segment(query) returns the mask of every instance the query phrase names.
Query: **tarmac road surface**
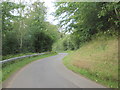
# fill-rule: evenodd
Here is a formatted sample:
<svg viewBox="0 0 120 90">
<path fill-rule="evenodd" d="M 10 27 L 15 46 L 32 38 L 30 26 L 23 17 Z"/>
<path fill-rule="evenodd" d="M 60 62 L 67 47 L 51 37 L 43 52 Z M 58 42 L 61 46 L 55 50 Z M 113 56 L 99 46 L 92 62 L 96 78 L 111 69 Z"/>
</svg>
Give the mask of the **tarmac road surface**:
<svg viewBox="0 0 120 90">
<path fill-rule="evenodd" d="M 3 88 L 107 88 L 103 86 L 82 76 L 75 73 L 68 69 L 63 65 L 62 60 L 67 54 L 68 53 L 59 53 L 58 55 L 52 56 L 35 61 L 27 65 L 20 70 L 9 78 L 6 82 L 3 83 Z"/>
</svg>

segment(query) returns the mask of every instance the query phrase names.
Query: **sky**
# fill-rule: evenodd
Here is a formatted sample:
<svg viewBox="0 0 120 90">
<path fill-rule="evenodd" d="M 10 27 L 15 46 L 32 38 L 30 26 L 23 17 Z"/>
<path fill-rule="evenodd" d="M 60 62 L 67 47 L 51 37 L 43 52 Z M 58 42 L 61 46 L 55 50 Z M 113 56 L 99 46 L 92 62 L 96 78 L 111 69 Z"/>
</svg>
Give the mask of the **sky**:
<svg viewBox="0 0 120 90">
<path fill-rule="evenodd" d="M 55 11 L 54 3 L 52 2 L 55 0 L 47 0 L 46 2 L 45 0 L 45 5 L 47 8 L 47 20 L 51 23 L 55 25 L 59 24 L 58 23 L 58 21 L 57 20 L 53 20 L 56 18 L 52 15 L 50 14 Z"/>
<path fill-rule="evenodd" d="M 21 2 L 34 3 L 36 1 L 40 1 L 45 2 L 45 6 L 47 7 L 47 15 L 46 20 L 50 22 L 52 24 L 57 25 L 58 24 L 58 20 L 55 20 L 55 17 L 52 15 L 50 14 L 53 13 L 55 10 L 54 3 L 52 3 L 56 1 L 54 0 L 9 0 L 10 1 L 17 3 L 19 3 L 21 1 Z M 4 1 L 8 1 L 8 0 L 4 0 Z"/>
<path fill-rule="evenodd" d="M 54 19 L 56 18 L 52 15 L 50 14 L 53 13 L 55 10 L 54 3 L 52 2 L 55 2 L 58 1 L 56 2 L 61 1 L 72 1 L 70 2 L 77 1 L 77 2 L 80 1 L 78 2 L 82 1 L 83 2 L 83 0 L 9 0 L 10 2 L 11 1 L 17 3 L 21 1 L 21 2 L 34 3 L 36 1 L 40 1 L 45 2 L 45 6 L 47 7 L 47 18 L 46 16 L 47 21 L 48 21 L 52 24 L 57 25 L 59 21 Z M 119 1 L 117 0 L 88 0 L 86 1 L 89 1 L 89 2 L 92 1 Z M 9 1 L 7 0 L 6 0 L 3 1 Z M 84 0 L 85 2 L 86 0 L 85 0 Z"/>
</svg>

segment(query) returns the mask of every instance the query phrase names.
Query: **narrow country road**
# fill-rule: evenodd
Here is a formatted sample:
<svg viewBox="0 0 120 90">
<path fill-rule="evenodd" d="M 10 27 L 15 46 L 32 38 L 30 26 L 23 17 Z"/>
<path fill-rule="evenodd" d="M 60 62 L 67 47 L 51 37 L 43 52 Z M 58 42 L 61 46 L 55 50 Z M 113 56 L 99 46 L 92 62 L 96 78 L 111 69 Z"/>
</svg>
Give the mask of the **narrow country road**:
<svg viewBox="0 0 120 90">
<path fill-rule="evenodd" d="M 64 53 L 60 53 L 57 55 L 53 56 L 38 60 L 31 63 L 27 65 L 10 78 L 7 82 L 7 84 L 5 83 L 3 84 L 3 88 L 105 88 L 105 87 L 94 82 L 85 78 L 85 77 L 78 75 L 75 73 L 67 69 L 62 63 L 62 58 L 68 54 Z"/>
</svg>

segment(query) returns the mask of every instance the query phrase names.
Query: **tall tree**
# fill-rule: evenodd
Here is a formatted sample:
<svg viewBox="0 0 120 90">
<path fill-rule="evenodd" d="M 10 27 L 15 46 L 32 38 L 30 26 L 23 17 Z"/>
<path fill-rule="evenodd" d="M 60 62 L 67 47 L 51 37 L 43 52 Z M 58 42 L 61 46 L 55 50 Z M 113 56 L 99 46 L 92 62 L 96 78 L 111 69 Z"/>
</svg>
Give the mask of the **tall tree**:
<svg viewBox="0 0 120 90">
<path fill-rule="evenodd" d="M 102 2 L 58 2 L 54 4 L 57 8 L 55 14 L 55 15 L 60 21 L 60 23 L 61 27 L 66 28 L 66 31 L 73 31 L 73 32 L 77 31 L 77 32 L 79 31 L 82 37 L 86 40 L 88 39 L 88 41 L 91 37 L 93 35 L 100 32 L 107 32 L 109 28 L 110 29 L 113 28 L 112 31 L 117 31 L 119 27 L 119 22 L 118 22 L 120 17 L 120 13 L 118 12 L 120 8 L 119 2 L 112 3 Z"/>
</svg>

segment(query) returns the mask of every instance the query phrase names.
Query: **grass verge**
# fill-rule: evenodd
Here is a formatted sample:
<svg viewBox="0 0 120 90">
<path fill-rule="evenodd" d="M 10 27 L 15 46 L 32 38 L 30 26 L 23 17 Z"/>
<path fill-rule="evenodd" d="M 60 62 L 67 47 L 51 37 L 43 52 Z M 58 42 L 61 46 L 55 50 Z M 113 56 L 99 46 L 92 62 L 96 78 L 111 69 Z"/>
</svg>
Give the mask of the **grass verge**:
<svg viewBox="0 0 120 90">
<path fill-rule="evenodd" d="M 95 40 L 90 41 L 92 42 L 87 43 L 84 45 L 79 49 L 78 50 L 71 53 L 63 59 L 63 62 L 66 67 L 79 74 L 83 75 L 88 78 L 102 84 L 103 85 L 107 87 L 114 88 L 118 88 L 118 39 L 114 38 L 108 39 L 103 38 L 99 38 Z"/>
<path fill-rule="evenodd" d="M 16 57 L 27 55 L 31 55 L 36 53 L 20 53 L 22 54 L 18 54 L 12 55 L 14 54 L 3 56 L 2 55 L 2 60 L 3 60 Z"/>
<path fill-rule="evenodd" d="M 68 51 L 57 51 L 57 53 L 71 53 L 75 51 L 70 50 L 66 50 Z"/>
<path fill-rule="evenodd" d="M 19 60 L 13 62 L 13 61 L 5 64 L 5 65 L 2 66 L 2 81 L 6 80 L 8 77 L 21 68 L 27 64 L 33 62 L 33 61 L 41 59 L 47 57 L 52 56 L 58 54 L 56 53 L 50 53 L 42 55 L 38 56 L 32 57 L 27 58 L 29 57 L 23 59 L 19 59 Z"/>
</svg>

